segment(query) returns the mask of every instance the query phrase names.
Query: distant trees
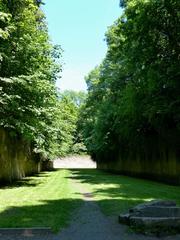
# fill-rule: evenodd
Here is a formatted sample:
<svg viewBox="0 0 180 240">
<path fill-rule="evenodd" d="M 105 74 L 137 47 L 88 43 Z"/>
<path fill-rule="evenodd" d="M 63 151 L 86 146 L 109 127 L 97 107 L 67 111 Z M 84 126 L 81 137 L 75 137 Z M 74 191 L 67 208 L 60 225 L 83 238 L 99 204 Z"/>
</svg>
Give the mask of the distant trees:
<svg viewBox="0 0 180 240">
<path fill-rule="evenodd" d="M 86 79 L 88 90 L 88 95 L 86 103 L 82 110 L 81 119 L 83 127 L 82 132 L 84 140 L 89 152 L 98 159 L 102 161 L 106 158 L 110 160 L 116 155 L 139 151 L 144 153 L 152 150 L 150 145 L 154 145 L 159 150 L 160 144 L 167 148 L 171 148 L 177 151 L 180 146 L 180 83 L 179 79 L 180 75 L 179 68 L 180 36 L 179 32 L 180 20 L 179 14 L 180 6 L 180 2 L 176 0 L 151 1 L 139 0 L 129 0 L 120 2 L 124 9 L 124 13 L 114 24 L 108 31 L 106 35 L 108 50 L 104 61 L 89 74 Z"/>
<path fill-rule="evenodd" d="M 79 92 L 74 91 L 70 90 L 67 90 L 59 94 L 58 106 L 57 111 L 55 125 L 58 126 L 58 133 L 57 137 L 59 146 L 59 148 L 57 148 L 57 153 L 56 155 L 64 156 L 68 154 L 81 154 L 86 153 L 86 147 L 84 146 L 82 138 L 79 132 L 78 125 L 79 113 L 82 106 L 84 102 L 86 97 L 86 93 L 81 91 Z"/>
</svg>

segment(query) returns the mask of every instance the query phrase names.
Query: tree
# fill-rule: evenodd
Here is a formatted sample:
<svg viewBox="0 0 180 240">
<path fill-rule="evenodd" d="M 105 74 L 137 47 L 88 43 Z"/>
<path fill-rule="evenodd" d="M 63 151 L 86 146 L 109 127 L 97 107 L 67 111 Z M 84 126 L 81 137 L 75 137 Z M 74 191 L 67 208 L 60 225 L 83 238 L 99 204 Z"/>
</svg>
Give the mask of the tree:
<svg viewBox="0 0 180 240">
<path fill-rule="evenodd" d="M 179 108 L 180 101 L 179 68 L 179 47 L 180 37 L 178 29 L 180 19 L 178 13 L 180 9 L 180 5 L 179 1 L 168 0 L 160 1 L 128 0 L 120 2 L 124 8 L 124 13 L 107 32 L 106 37 L 108 48 L 106 56 L 99 68 L 92 71 L 87 78 L 88 91 L 88 95 L 86 103 L 82 113 L 83 117 L 83 128 L 82 132 L 84 136 L 86 145 L 90 153 L 100 160 L 107 159 L 111 160 L 115 156 L 117 152 L 122 154 L 134 151 L 151 152 L 150 138 L 158 152 L 158 146 L 163 142 L 163 148 L 173 148 L 176 152 L 179 147 L 180 125 L 179 126 L 180 119 Z"/>
<path fill-rule="evenodd" d="M 86 93 L 82 92 L 83 91 L 77 92 L 71 90 L 67 90 L 59 94 L 59 98 L 57 108 L 55 121 L 54 122 L 56 129 L 58 129 L 57 136 L 57 141 L 59 145 L 59 148 L 57 148 L 57 155 L 64 156 L 68 154 L 78 154 L 85 153 L 86 149 L 84 145 L 81 137 L 79 133 L 77 123 L 78 125 L 79 112 L 84 101 L 85 101 Z"/>
<path fill-rule="evenodd" d="M 37 2 L 33 0 L 27 0 L 23 1 L 17 0 L 10 1 L 0 0 L 0 9 L 1 13 L 0 24 L 1 41 L 0 50 L 1 55 L 0 62 L 0 113 L 1 117 L 0 122 L 0 126 L 17 135 L 19 135 L 23 138 L 32 143 L 35 152 L 41 153 L 41 155 L 47 158 L 52 156 L 54 150 L 50 147 L 56 135 L 56 132 L 53 126 L 53 120 L 58 98 L 57 90 L 55 84 L 57 74 L 61 68 L 56 59 L 61 57 L 60 48 L 52 46 L 50 42 L 43 12 L 39 7 L 40 1 Z"/>
</svg>

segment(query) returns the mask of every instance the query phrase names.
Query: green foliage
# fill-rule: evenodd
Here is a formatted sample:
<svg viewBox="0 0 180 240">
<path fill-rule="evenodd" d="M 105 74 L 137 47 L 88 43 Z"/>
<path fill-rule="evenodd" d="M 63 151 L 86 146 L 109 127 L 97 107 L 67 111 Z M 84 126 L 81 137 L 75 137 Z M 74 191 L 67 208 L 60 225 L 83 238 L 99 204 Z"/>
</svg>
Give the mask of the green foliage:
<svg viewBox="0 0 180 240">
<path fill-rule="evenodd" d="M 54 46 L 50 43 L 44 15 L 40 7 L 41 1 L 28 0 L 22 1 L 19 0 L 9 1 L 0 0 L 0 91 L 0 126 L 6 129 L 15 135 L 19 136 L 31 143 L 35 152 L 40 154 L 43 159 L 52 158 L 60 154 L 66 154 L 69 150 L 69 141 L 73 126 L 71 126 L 75 116 L 71 114 L 72 106 L 64 101 L 59 101 L 58 92 L 55 86 L 57 75 L 61 70 L 60 60 L 62 51 L 60 46 Z M 65 149 L 60 152 L 59 149 Z"/>
<path fill-rule="evenodd" d="M 11 19 L 11 15 L 3 12 L 0 12 L 0 39 L 4 39 L 3 40 L 8 38 L 10 35 L 11 29 L 12 31 L 12 26 L 9 25 L 9 23 Z"/>
<path fill-rule="evenodd" d="M 173 148 L 176 152 L 180 146 L 180 114 L 179 110 L 180 105 L 179 64 L 179 47 L 180 37 L 178 29 L 180 22 L 179 12 L 180 8 L 180 2 L 172 0 L 155 1 L 135 0 L 121 1 L 124 8 L 124 13 L 107 32 L 106 37 L 108 48 L 106 57 L 100 66 L 92 71 L 86 78 L 88 89 L 88 97 L 85 105 L 83 108 L 81 121 L 83 126 L 82 134 L 83 134 L 85 143 L 90 153 L 98 159 L 102 159 L 105 155 L 107 159 L 112 159 L 113 154 L 119 151 L 122 153 L 134 149 L 134 153 L 138 150 L 146 151 L 148 141 L 150 139 L 158 145 L 158 142 L 162 142 L 167 148 Z"/>
<path fill-rule="evenodd" d="M 64 97 L 68 98 L 77 108 L 83 105 L 86 99 L 86 93 L 83 91 L 77 91 L 69 90 L 65 90 L 62 95 Z"/>
<path fill-rule="evenodd" d="M 57 116 L 55 123 L 58 127 L 59 128 L 59 132 L 57 138 L 59 142 L 60 147 L 59 148 L 57 154 L 64 156 L 68 154 L 81 154 L 82 152 L 86 152 L 86 149 L 78 132 L 78 122 L 79 112 L 83 103 L 85 100 L 86 94 L 83 92 L 77 92 L 69 90 L 65 91 L 59 95 L 59 100 L 56 117 Z"/>
<path fill-rule="evenodd" d="M 21 76 L 9 78 L 0 78 L 1 88 L 0 106 L 1 122 L 1 126 L 7 128 L 11 128 L 20 133 L 23 134 L 31 140 L 34 138 L 38 130 L 41 131 L 45 122 L 44 120 L 46 119 L 48 125 L 48 117 L 50 120 L 54 105 L 56 100 L 55 89 L 54 85 L 50 83 L 45 80 L 43 75 L 33 75 L 31 76 Z"/>
</svg>

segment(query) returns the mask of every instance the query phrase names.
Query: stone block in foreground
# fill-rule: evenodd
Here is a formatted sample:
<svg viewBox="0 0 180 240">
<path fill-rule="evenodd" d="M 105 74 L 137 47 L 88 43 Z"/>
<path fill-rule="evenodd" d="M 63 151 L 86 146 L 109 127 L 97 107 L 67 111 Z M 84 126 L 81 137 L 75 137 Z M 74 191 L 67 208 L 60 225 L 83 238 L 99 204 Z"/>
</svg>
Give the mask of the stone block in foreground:
<svg viewBox="0 0 180 240">
<path fill-rule="evenodd" d="M 166 234 L 173 233 L 180 233 L 180 207 L 177 207 L 175 202 L 173 201 L 155 200 L 157 201 L 152 201 L 148 203 L 138 205 L 135 207 L 129 210 L 130 211 L 126 214 L 120 214 L 119 219 L 120 223 L 128 225 L 136 230 L 138 230 L 144 233 L 164 234 L 165 232 Z"/>
</svg>

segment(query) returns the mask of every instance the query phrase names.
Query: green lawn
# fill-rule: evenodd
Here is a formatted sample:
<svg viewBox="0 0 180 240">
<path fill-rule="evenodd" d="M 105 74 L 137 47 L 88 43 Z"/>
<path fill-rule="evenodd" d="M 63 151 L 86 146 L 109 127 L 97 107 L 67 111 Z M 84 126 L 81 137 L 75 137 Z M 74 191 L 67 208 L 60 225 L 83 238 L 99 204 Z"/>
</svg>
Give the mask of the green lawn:
<svg viewBox="0 0 180 240">
<path fill-rule="evenodd" d="M 74 184 L 72 184 L 72 179 L 77 180 L 81 183 L 81 186 L 85 191 L 93 193 L 94 197 L 91 201 L 96 201 L 100 206 L 103 212 L 108 215 L 116 215 L 127 210 L 131 207 L 139 203 L 155 199 L 174 199 L 180 206 L 180 187 L 171 186 L 155 182 L 127 177 L 125 176 L 114 175 L 96 170 L 95 169 L 89 170 L 62 170 L 51 172 L 45 172 L 33 177 L 26 178 L 11 185 L 4 187 L 0 187 L 0 227 L 50 227 L 55 231 L 57 231 L 66 225 L 70 220 L 72 212 L 82 204 L 82 197 L 78 192 Z"/>
<path fill-rule="evenodd" d="M 73 170 L 73 178 L 78 180 L 83 183 L 86 188 L 93 193 L 95 199 L 101 208 L 104 213 L 108 215 L 117 215 L 121 212 L 126 212 L 130 208 L 140 203 L 152 200 L 159 199 L 169 199 L 176 200 L 177 204 L 180 205 L 180 187 L 176 186 L 172 186 L 156 182 L 145 180 L 133 178 L 125 176 L 115 175 L 108 173 L 96 170 Z"/>
<path fill-rule="evenodd" d="M 82 201 L 80 198 L 80 196 L 74 193 L 69 181 L 70 172 L 65 170 L 58 170 L 60 171 L 48 172 L 50 173 L 45 172 L 33 177 L 25 178 L 23 181 L 19 181 L 12 185 L 0 188 L 0 227 L 51 227 L 54 231 L 58 231 L 61 227 L 65 226 L 69 219 L 73 210 L 80 205 Z"/>
</svg>

